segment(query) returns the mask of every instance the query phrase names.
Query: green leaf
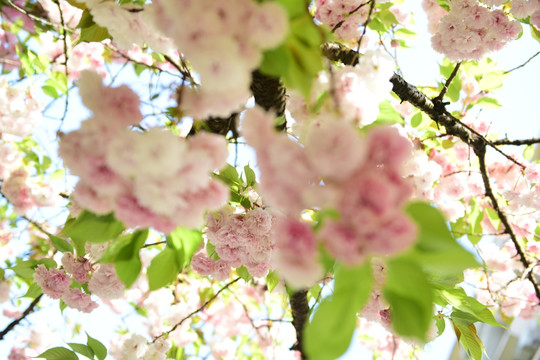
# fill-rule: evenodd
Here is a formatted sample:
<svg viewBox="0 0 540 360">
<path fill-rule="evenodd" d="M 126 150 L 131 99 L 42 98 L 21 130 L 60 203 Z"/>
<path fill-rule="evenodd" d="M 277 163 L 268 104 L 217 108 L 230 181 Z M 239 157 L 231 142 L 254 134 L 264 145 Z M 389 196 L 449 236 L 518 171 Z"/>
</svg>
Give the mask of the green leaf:
<svg viewBox="0 0 540 360">
<path fill-rule="evenodd" d="M 288 51 L 288 48 L 284 45 L 279 46 L 279 47 L 265 51 L 263 54 L 263 59 L 259 69 L 260 72 L 267 75 L 276 77 L 280 77 L 287 73 L 289 68 L 289 63 L 292 59 L 291 55 Z"/>
<path fill-rule="evenodd" d="M 441 289 L 437 291 L 439 298 L 444 301 L 441 306 L 451 305 L 454 309 L 452 316 L 452 318 L 456 318 L 460 313 L 455 310 L 457 310 L 470 315 L 473 322 L 479 321 L 493 326 L 504 327 L 496 321 L 492 313 L 487 306 L 483 305 L 474 298 L 468 296 L 462 288 L 457 287 L 452 289 L 448 288 Z"/>
<path fill-rule="evenodd" d="M 425 342 L 427 332 L 433 315 L 433 300 L 434 296 L 432 287 L 421 267 L 415 263 L 400 258 L 396 258 L 387 262 L 387 279 L 383 291 L 384 297 L 391 307 L 391 314 L 393 328 L 399 334 L 403 336 L 414 337 Z"/>
<path fill-rule="evenodd" d="M 416 223 L 419 229 L 419 235 L 416 244 L 407 252 L 399 257 L 419 264 L 424 270 L 428 274 L 436 277 L 460 279 L 464 270 L 468 268 L 472 268 L 480 266 L 473 255 L 463 248 L 452 236 L 442 215 L 439 210 L 426 203 L 420 202 L 413 202 L 407 206 L 406 211 Z"/>
<path fill-rule="evenodd" d="M 498 70 L 500 71 L 495 71 L 488 73 L 481 77 L 478 82 L 480 90 L 487 91 L 494 90 L 503 86 L 503 82 L 507 75 L 503 70 Z"/>
<path fill-rule="evenodd" d="M 71 348 L 74 351 L 88 358 L 93 360 L 94 358 L 94 353 L 92 349 L 88 346 L 84 344 L 72 343 L 67 343 Z"/>
<path fill-rule="evenodd" d="M 293 19 L 308 13 L 307 12 L 307 2 L 302 0 L 276 0 L 276 2 L 282 5 L 286 10 L 289 15 L 289 18 Z"/>
<path fill-rule="evenodd" d="M 398 123 L 403 125 L 404 121 L 400 114 L 394 108 L 389 100 L 383 100 L 379 105 L 379 114 L 376 121 L 377 123 L 386 124 L 393 124 Z"/>
<path fill-rule="evenodd" d="M 76 354 L 72 351 L 66 348 L 62 347 L 56 347 L 48 350 L 44 352 L 37 356 L 37 358 L 44 358 L 48 360 L 78 360 L 78 358 Z"/>
<path fill-rule="evenodd" d="M 123 223 L 115 219 L 112 213 L 105 215 L 97 215 L 86 210 L 84 210 L 75 220 L 67 222 L 61 233 L 63 236 L 70 237 L 73 241 L 78 255 L 80 256 L 84 255 L 84 245 L 86 242 L 101 243 L 114 239 L 121 234 L 124 229 Z"/>
<path fill-rule="evenodd" d="M 38 296 L 42 294 L 42 290 L 40 286 L 36 283 L 32 283 L 29 287 L 27 291 L 22 297 L 26 297 L 34 299 L 38 297 Z"/>
<path fill-rule="evenodd" d="M 437 332 L 437 336 L 441 336 L 443 333 L 445 329 L 446 325 L 445 318 L 441 316 L 439 317 L 437 317 L 436 322 Z"/>
<path fill-rule="evenodd" d="M 482 353 L 485 349 L 481 341 L 477 336 L 476 327 L 473 325 L 462 325 L 453 321 L 452 322 L 457 336 L 459 341 L 463 347 L 469 357 L 473 360 L 482 360 Z"/>
<path fill-rule="evenodd" d="M 272 270 L 271 269 L 266 277 L 266 280 L 269 293 L 270 292 L 277 286 L 280 280 L 280 278 L 276 271 Z"/>
<path fill-rule="evenodd" d="M 74 250 L 72 245 L 65 240 L 59 237 L 55 236 L 51 234 L 49 237 L 52 244 L 55 248 L 61 252 L 73 252 Z"/>
<path fill-rule="evenodd" d="M 237 268 L 236 269 L 237 274 L 245 281 L 248 282 L 252 278 L 248 270 L 245 266 L 242 265 L 241 267 Z"/>
<path fill-rule="evenodd" d="M 246 178 L 246 182 L 247 186 L 254 186 L 256 181 L 256 177 L 255 172 L 248 166 L 250 165 L 246 165 L 245 167 L 244 165 L 244 173 Z"/>
<path fill-rule="evenodd" d="M 181 227 L 179 227 L 167 236 L 167 245 L 172 247 L 175 250 L 178 268 L 181 272 L 185 267 L 189 265 L 193 256 L 203 241 L 201 232 L 199 231 L 186 229 Z"/>
<path fill-rule="evenodd" d="M 54 86 L 50 85 L 43 85 L 42 87 L 42 91 L 47 95 L 53 98 L 57 98 L 61 96 L 60 95 Z"/>
<path fill-rule="evenodd" d="M 98 360 L 105 360 L 105 359 L 107 355 L 107 350 L 105 346 L 100 342 L 97 340 L 93 338 L 87 333 L 86 332 L 87 338 L 87 345 L 91 348 Z"/>
<path fill-rule="evenodd" d="M 174 281 L 179 273 L 179 268 L 176 259 L 175 250 L 168 246 L 153 259 L 147 270 L 147 276 L 149 284 L 149 288 L 151 291 L 156 290 Z"/>
<path fill-rule="evenodd" d="M 100 261 L 106 263 L 114 263 L 117 276 L 125 285 L 128 289 L 137 278 L 140 272 L 142 265 L 139 256 L 139 251 L 144 244 L 148 236 L 148 229 L 143 230 L 138 230 L 131 234 L 122 236 L 117 239 L 107 248 Z"/>
<path fill-rule="evenodd" d="M 338 265 L 335 272 L 334 291 L 332 296 L 324 299 L 316 311 L 311 322 L 307 324 L 304 333 L 304 349 L 309 359 L 325 360 L 338 358 L 348 349 L 356 326 L 357 318 L 356 314 L 367 302 L 371 293 L 373 282 L 371 264 L 368 260 L 361 265 L 353 268 L 348 268 L 342 265 Z"/>
<path fill-rule="evenodd" d="M 475 102 L 474 103 L 474 104 L 484 108 L 493 109 L 494 109 L 498 108 L 502 106 L 497 99 L 490 97 L 485 96 L 481 98 Z"/>
</svg>

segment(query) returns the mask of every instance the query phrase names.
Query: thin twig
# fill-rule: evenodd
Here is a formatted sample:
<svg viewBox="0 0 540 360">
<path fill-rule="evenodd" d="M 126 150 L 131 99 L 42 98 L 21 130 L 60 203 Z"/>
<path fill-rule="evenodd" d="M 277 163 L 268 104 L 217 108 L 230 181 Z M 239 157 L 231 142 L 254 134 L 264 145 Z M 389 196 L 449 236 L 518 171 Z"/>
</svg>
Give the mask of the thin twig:
<svg viewBox="0 0 540 360">
<path fill-rule="evenodd" d="M 457 74 L 459 70 L 461 63 L 462 62 L 458 62 L 450 75 L 445 83 L 438 96 L 431 100 L 435 103 L 443 102 L 442 101 L 451 83 Z"/>
<path fill-rule="evenodd" d="M 363 24 L 363 28 L 362 33 L 358 41 L 357 47 L 356 50 L 356 55 L 354 56 L 358 57 L 362 40 L 366 33 L 368 24 L 371 22 L 371 18 L 373 11 L 375 7 L 375 0 L 370 0 L 370 6 L 367 18 Z"/>
<path fill-rule="evenodd" d="M 521 68 L 525 66 L 537 56 L 540 54 L 540 51 L 533 55 L 526 61 L 524 63 L 509 70 L 505 71 L 505 74 L 507 74 Z"/>
<path fill-rule="evenodd" d="M 3 340 L 6 334 L 8 333 L 24 319 L 30 314 L 33 312 L 35 307 L 39 302 L 43 294 L 41 294 L 35 298 L 29 305 L 22 314 L 22 316 L 14 320 L 1 332 L 0 333 L 0 340 Z"/>
<path fill-rule="evenodd" d="M 174 331 L 180 326 L 187 320 L 196 314 L 204 309 L 219 296 L 219 294 L 241 279 L 242 278 L 238 277 L 229 282 L 219 290 L 209 299 L 198 308 L 189 314 L 185 317 L 179 322 L 175 324 L 172 328 L 154 338 L 153 342 L 162 337 L 169 334 Z"/>
</svg>

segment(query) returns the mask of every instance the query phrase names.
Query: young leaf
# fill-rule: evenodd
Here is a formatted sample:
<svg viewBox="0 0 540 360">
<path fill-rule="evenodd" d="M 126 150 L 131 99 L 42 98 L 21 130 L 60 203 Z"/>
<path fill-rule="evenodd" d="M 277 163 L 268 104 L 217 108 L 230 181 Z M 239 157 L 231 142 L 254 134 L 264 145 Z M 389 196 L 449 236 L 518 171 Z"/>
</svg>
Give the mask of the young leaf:
<svg viewBox="0 0 540 360">
<path fill-rule="evenodd" d="M 97 340 L 93 338 L 87 333 L 86 332 L 87 338 L 87 345 L 91 348 L 98 360 L 105 360 L 105 359 L 107 355 L 107 350 L 105 346 L 100 342 Z"/>
<path fill-rule="evenodd" d="M 175 280 L 179 272 L 179 268 L 176 259 L 175 250 L 168 246 L 164 250 L 155 257 L 153 259 L 147 270 L 147 276 L 149 284 L 149 288 L 151 291 L 156 290 L 170 283 Z"/>
<path fill-rule="evenodd" d="M 392 324 L 397 333 L 404 336 L 414 337 L 422 341 L 426 339 L 426 334 L 432 319 L 433 313 L 433 289 L 427 278 L 426 274 L 422 270 L 417 264 L 400 258 L 396 258 L 387 262 L 387 280 L 383 289 L 384 297 L 391 307 L 392 313 Z"/>
<path fill-rule="evenodd" d="M 66 348 L 62 347 L 56 347 L 48 350 L 44 352 L 37 356 L 37 358 L 43 358 L 49 360 L 78 360 L 78 358 L 76 354 L 72 351 Z"/>
<path fill-rule="evenodd" d="M 71 348 L 74 351 L 92 360 L 94 359 L 94 353 L 92 349 L 88 346 L 84 344 L 72 343 L 67 343 Z"/>
<path fill-rule="evenodd" d="M 324 299 L 316 311 L 311 322 L 307 324 L 304 333 L 304 349 L 309 359 L 336 359 L 346 351 L 350 344 L 356 325 L 357 318 L 356 314 L 366 303 L 371 293 L 373 281 L 370 261 L 365 261 L 363 265 L 353 268 L 348 268 L 342 265 L 338 265 L 335 272 L 334 292 L 331 297 Z"/>
<path fill-rule="evenodd" d="M 190 264 L 192 258 L 202 242 L 202 233 L 199 231 L 186 229 L 181 227 L 179 227 L 167 236 L 167 245 L 172 247 L 176 252 L 177 262 L 179 271 L 182 271 L 186 266 Z"/>
</svg>

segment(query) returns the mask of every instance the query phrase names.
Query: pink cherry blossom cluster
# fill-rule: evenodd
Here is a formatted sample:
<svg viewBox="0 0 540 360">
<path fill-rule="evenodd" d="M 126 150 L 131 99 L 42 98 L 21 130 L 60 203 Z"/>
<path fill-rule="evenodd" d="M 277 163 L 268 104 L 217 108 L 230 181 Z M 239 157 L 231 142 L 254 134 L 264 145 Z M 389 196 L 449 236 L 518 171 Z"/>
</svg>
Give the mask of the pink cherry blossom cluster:
<svg viewBox="0 0 540 360">
<path fill-rule="evenodd" d="M 43 293 L 54 299 L 61 299 L 70 307 L 88 313 L 94 310 L 98 305 L 89 295 L 84 293 L 78 288 L 70 288 L 73 279 L 79 283 L 84 284 L 88 283 L 88 288 L 91 293 L 107 300 L 121 297 L 124 293 L 125 286 L 118 278 L 114 269 L 114 265 L 108 264 L 100 264 L 95 270 L 88 259 L 81 257 L 76 257 L 70 252 L 65 252 L 61 260 L 63 270 L 53 268 L 47 269 L 44 265 L 40 264 L 36 269 L 34 275 L 34 281 L 42 288 Z M 91 279 L 88 275 L 92 273 Z"/>
<path fill-rule="evenodd" d="M 243 214 L 234 214 L 232 208 L 227 207 L 214 214 L 210 213 L 207 216 L 207 226 L 206 235 L 209 243 L 213 245 L 220 260 L 214 260 L 199 256 L 195 257 L 196 262 L 193 266 L 195 270 L 202 270 L 205 275 L 212 274 L 215 266 L 214 262 L 227 267 L 238 268 L 245 265 L 251 275 L 257 277 L 265 277 L 271 266 L 271 259 L 275 245 L 274 240 L 271 236 L 273 217 L 265 210 L 261 208 L 256 208 Z M 203 264 L 211 265 L 211 268 L 207 268 Z"/>
<path fill-rule="evenodd" d="M 312 103 L 325 92 L 330 93 L 334 92 L 334 99 L 325 103 L 320 111 L 323 117 L 329 112 L 333 112 L 333 108 L 336 104 L 342 118 L 348 122 L 354 123 L 361 127 L 369 125 L 376 120 L 379 112 L 379 103 L 384 100 L 392 89 L 392 85 L 389 80 L 393 74 L 394 67 L 391 58 L 381 51 L 367 50 L 359 59 L 359 63 L 355 66 L 346 66 L 335 68 L 332 76 L 323 73 L 317 78 L 312 93 Z M 288 100 L 289 103 L 287 109 L 298 124 L 292 129 L 302 138 L 302 131 L 308 127 L 303 122 L 318 122 L 318 118 L 309 113 L 309 107 L 299 94 L 292 92 Z"/>
<path fill-rule="evenodd" d="M 131 51 L 133 44 L 143 47 L 147 45 L 154 50 L 166 54 L 170 53 L 174 47 L 171 41 L 154 27 L 154 8 L 151 4 L 142 8 L 140 6 L 129 4 L 123 5 L 119 5 L 113 2 L 105 2 L 97 0 L 84 0 L 84 2 L 89 9 L 95 23 L 107 29 L 113 40 L 120 48 Z"/>
<path fill-rule="evenodd" d="M 28 173 L 24 168 L 20 168 L 10 173 L 9 177 L 3 181 L 1 188 L 2 193 L 9 201 L 13 206 L 16 213 L 23 215 L 36 207 L 55 206 L 61 203 L 61 198 L 52 186 L 34 181 L 30 178 Z"/>
<path fill-rule="evenodd" d="M 336 209 L 339 213 L 339 219 L 327 219 L 317 235 L 321 239 L 331 255 L 349 265 L 361 263 L 368 254 L 392 255 L 405 249 L 416 239 L 416 228 L 410 219 L 403 214 L 402 207 L 412 193 L 412 185 L 403 177 L 404 165 L 412 150 L 411 142 L 394 127 L 378 127 L 371 130 L 367 138 L 363 138 L 353 125 L 331 117 L 314 124 L 308 130 L 302 145 L 283 134 L 277 135 L 273 129 L 271 116 L 258 108 L 247 110 L 242 125 L 242 133 L 248 143 L 255 148 L 261 175 L 260 190 L 268 204 L 287 215 L 295 218 L 305 209 Z M 283 233 L 290 233 L 285 238 L 293 238 L 302 234 L 303 243 L 302 248 L 308 249 L 311 255 L 316 236 L 307 236 L 308 229 L 290 221 Z M 298 262 L 296 249 L 292 241 L 280 240 L 277 244 L 278 256 Z"/>
<path fill-rule="evenodd" d="M 440 6 L 436 0 L 422 0 L 422 7 L 425 12 L 427 16 L 428 24 L 428 30 L 431 34 L 435 34 L 438 30 L 439 23 L 442 18 L 448 14 L 448 12 Z"/>
<path fill-rule="evenodd" d="M 465 271 L 465 281 L 475 287 L 475 297 L 482 303 L 499 309 L 506 317 L 518 317 L 529 319 L 536 317 L 540 312 L 540 302 L 536 295 L 533 284 L 527 279 L 522 279 L 521 272 L 526 271 L 517 257 L 517 251 L 509 239 L 501 247 L 492 242 L 480 242 L 479 247 L 479 253 L 484 261 L 486 269 L 469 269 Z M 537 259 L 540 254 L 540 243 L 535 241 L 528 241 L 525 252 L 529 258 Z M 537 265 L 533 270 L 536 275 L 540 274 L 540 270 Z"/>
<path fill-rule="evenodd" d="M 501 9 L 490 9 L 475 0 L 452 0 L 450 4 L 450 12 L 440 20 L 437 33 L 432 38 L 432 47 L 453 61 L 470 60 L 479 60 L 488 52 L 500 50 L 509 41 L 516 39 L 521 30 L 519 22 L 511 20 Z"/>
<path fill-rule="evenodd" d="M 164 360 L 167 358 L 166 353 L 171 346 L 169 343 L 162 339 L 158 339 L 154 342 L 150 343 L 142 335 L 136 334 L 125 334 L 120 340 L 119 342 L 114 344 L 110 351 L 116 360 Z"/>
<path fill-rule="evenodd" d="M 116 217 L 130 227 L 153 227 L 159 231 L 170 232 L 180 225 L 192 228 L 201 227 L 205 210 L 219 208 L 227 201 L 229 192 L 225 185 L 209 176 L 212 170 L 224 166 L 227 156 L 227 145 L 224 138 L 217 135 L 202 133 L 185 140 L 158 128 L 153 128 L 145 132 L 128 130 L 128 126 L 135 125 L 142 119 L 138 96 L 125 85 L 115 88 L 103 86 L 100 76 L 91 72 L 83 72 L 79 84 L 79 91 L 84 104 L 93 112 L 93 117 L 83 123 L 80 129 L 63 136 L 60 142 L 59 154 L 75 176 L 79 176 L 80 180 L 73 194 L 76 202 L 81 206 L 99 214 L 103 214 L 114 211 Z"/>
<path fill-rule="evenodd" d="M 284 8 L 276 2 L 258 2 L 250 0 L 232 0 L 225 2 L 206 0 L 195 1 L 189 0 L 154 0 L 156 27 L 172 39 L 177 47 L 191 63 L 200 77 L 202 85 L 195 90 L 186 89 L 182 94 L 182 108 L 188 115 L 201 118 L 211 116 L 226 116 L 242 107 L 251 95 L 249 89 L 252 71 L 261 63 L 263 51 L 278 46 L 284 39 L 288 31 L 288 17 Z"/>
<path fill-rule="evenodd" d="M 540 29 L 540 2 L 537 0 L 510 0 L 510 12 L 515 18 L 520 19 L 526 19 L 529 17 L 530 24 L 533 25 L 538 29 Z M 483 3 L 489 6 L 500 6 L 504 4 L 508 0 L 482 0 Z"/>
<path fill-rule="evenodd" d="M 35 270 L 34 276 L 34 280 L 40 287 L 43 291 L 43 293 L 54 299 L 62 299 L 68 306 L 87 313 L 92 312 L 98 305 L 96 302 L 92 301 L 90 295 L 83 293 L 79 288 L 70 288 L 72 281 L 71 277 L 63 271 L 55 268 L 47 269 L 44 264 L 39 264 Z"/>
<path fill-rule="evenodd" d="M 0 98 L 4 100 L 0 104 L 0 133 L 13 135 L 21 137 L 25 137 L 31 135 L 36 125 L 40 123 L 42 119 L 41 111 L 42 107 L 38 100 L 32 96 L 30 90 L 24 90 L 10 86 L 5 76 L 0 79 Z"/>
<path fill-rule="evenodd" d="M 366 21 L 369 13 L 369 1 L 363 0 L 315 0 L 316 11 L 314 16 L 317 20 L 333 29 L 340 24 L 334 33 L 343 39 L 350 40 L 358 40 L 360 36 L 361 32 L 360 26 Z"/>
<path fill-rule="evenodd" d="M 97 72 L 104 78 L 107 73 L 105 67 L 105 60 L 103 56 L 104 46 L 102 43 L 94 42 L 81 42 L 72 47 L 72 38 L 66 38 L 68 49 L 66 50 L 68 58 L 67 64 L 68 80 L 73 80 L 79 78 L 82 71 L 91 69 Z M 52 33 L 48 32 L 39 35 L 40 46 L 42 53 L 46 54 L 49 59 L 53 59 L 52 70 L 65 73 L 65 51 L 63 41 L 57 38 Z"/>
</svg>

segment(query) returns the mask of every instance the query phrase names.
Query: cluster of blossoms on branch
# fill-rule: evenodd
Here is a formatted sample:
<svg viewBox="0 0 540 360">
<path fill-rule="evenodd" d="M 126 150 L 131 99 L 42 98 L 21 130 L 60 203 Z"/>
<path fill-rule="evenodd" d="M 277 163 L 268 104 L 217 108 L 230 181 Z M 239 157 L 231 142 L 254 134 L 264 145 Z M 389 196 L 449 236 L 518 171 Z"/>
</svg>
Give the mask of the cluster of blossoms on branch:
<svg viewBox="0 0 540 360">
<path fill-rule="evenodd" d="M 434 306 L 445 291 L 461 294 L 460 304 L 448 302 L 448 318 L 459 330 L 451 312 L 475 303 L 452 279 L 460 279 L 464 268 L 478 266 L 473 256 L 456 243 L 447 228 L 459 235 L 466 234 L 474 245 L 484 233 L 507 234 L 513 239 L 502 246 L 481 243 L 477 246 L 485 267 L 465 271 L 465 279 L 476 288 L 475 296 L 492 310 L 499 308 L 504 317 L 533 318 L 540 310 L 536 280 L 540 247 L 535 237 L 537 214 L 540 209 L 540 170 L 516 151 L 498 148 L 487 140 L 489 124 L 466 113 L 491 91 L 481 81 L 482 69 L 474 76 L 459 68 L 481 66 L 476 63 L 458 65 L 438 97 L 430 99 L 411 85 L 408 90 L 435 109 L 415 105 L 436 121 L 417 123 L 392 109 L 387 95 L 396 88 L 396 59 L 384 54 L 397 47 L 399 32 L 410 35 L 408 8 L 381 0 L 314 0 L 308 7 L 302 2 L 239 0 L 156 0 L 145 5 L 86 0 L 82 3 L 42 0 L 28 12 L 20 0 L 2 7 L 1 50 L 3 70 L 19 65 L 22 72 L 43 75 L 64 85 L 65 91 L 51 91 L 51 81 L 42 88 L 48 96 L 69 92 L 69 81 L 76 81 L 83 103 L 93 113 L 76 131 L 60 135 L 59 153 L 68 169 L 80 179 L 72 194 L 71 216 L 77 217 L 81 209 L 100 225 L 123 228 L 110 241 L 86 247 L 87 258 L 66 249 L 81 246 L 75 232 L 50 233 L 28 217 L 24 218 L 47 235 L 31 243 L 32 263 L 19 259 L 0 270 L 0 302 L 7 302 L 15 279 L 37 284 L 48 297 L 61 300 L 69 307 L 88 314 L 99 305 L 90 295 L 98 296 L 119 313 L 131 306 L 146 317 L 147 337 L 129 332 L 114 340 L 110 352 L 115 359 L 159 360 L 206 348 L 209 357 L 228 359 L 248 356 L 285 359 L 303 357 L 316 346 L 301 344 L 302 331 L 324 318 L 324 306 L 339 304 L 332 311 L 349 309 L 357 328 L 378 338 L 369 345 L 377 357 L 414 356 L 416 349 L 405 336 L 432 339 Z M 424 0 L 434 48 L 452 61 L 477 60 L 517 38 L 523 22 L 540 27 L 540 0 L 451 0 L 446 12 L 444 1 Z M 3 196 L 10 204 L 0 209 L 26 215 L 33 208 L 60 204 L 54 190 L 40 181 L 45 168 L 38 171 L 39 155 L 21 151 L 44 111 L 32 91 L 21 91 L 0 78 L 0 97 L 10 100 L 0 104 L 0 176 Z M 168 129 L 146 126 L 139 96 L 126 85 L 113 88 L 102 83 L 110 71 L 105 64 L 120 59 L 137 62 L 137 77 L 144 66 L 160 76 L 176 75 L 173 94 L 179 105 L 164 111 Z M 261 179 L 232 185 L 224 181 L 229 140 L 241 145 L 237 130 L 255 151 Z M 218 121 L 240 117 L 241 129 L 232 129 L 232 139 L 201 131 L 206 119 Z M 416 309 L 427 321 L 416 329 L 397 329 L 401 305 Z M 256 91 L 257 75 L 280 86 L 281 98 L 268 106 Z M 325 64 L 320 50 L 338 37 L 347 44 L 337 49 L 355 57 Z M 425 290 L 421 302 L 400 285 L 409 271 L 417 289 Z M 453 81 L 463 83 L 462 111 L 448 112 L 444 100 L 459 103 L 460 90 L 450 89 Z M 275 113 L 265 110 L 285 107 L 286 132 L 276 133 Z M 178 124 L 188 118 L 197 124 L 186 137 L 178 136 Z M 149 227 L 161 233 L 155 243 L 131 229 Z M 38 355 L 14 346 L 8 360 L 19 360 Z M 23 45 L 14 33 L 23 27 L 37 42 Z M 462 340 L 477 334 L 473 323 L 461 330 Z M 441 218 L 439 226 L 422 224 L 423 215 Z M 450 258 L 441 271 L 435 260 L 448 250 Z M 116 264 L 101 264 L 98 260 L 110 245 L 109 258 Z M 335 293 L 329 297 L 323 290 L 333 276 Z M 417 208 L 405 205 L 414 198 L 430 202 Z M 60 268 L 48 259 L 63 251 Z M 4 311 L 5 315 L 20 321 L 21 311 Z M 338 295 L 343 282 L 348 282 L 347 298 Z M 250 189 L 262 195 L 255 201 L 245 194 Z M 283 310 L 285 300 L 290 300 L 292 315 Z M 27 165 L 33 155 L 37 175 Z M 363 279 L 346 278 L 365 270 Z M 109 300 L 123 297 L 132 306 Z M 294 292 L 286 294 L 281 277 Z M 256 106 L 245 105 L 253 94 Z M 297 344 L 282 345 L 296 336 Z M 285 98 L 279 79 L 288 88 Z M 161 94 L 149 94 L 150 103 Z M 325 340 L 321 332 L 311 339 Z M 49 26 L 56 34 L 41 31 Z"/>
<path fill-rule="evenodd" d="M 214 260 L 205 255 L 203 251 L 195 255 L 192 261 L 192 266 L 194 270 L 203 275 L 210 275 L 219 280 L 223 280 L 229 277 L 231 268 L 238 268 L 244 265 L 251 275 L 257 277 L 265 277 L 271 267 L 271 262 L 275 246 L 275 239 L 271 236 L 273 217 L 269 212 L 261 208 L 256 208 L 243 214 L 234 214 L 232 208 L 228 207 L 214 214 L 208 213 L 206 223 L 207 227 L 206 234 L 209 243 L 215 247 L 215 252 L 220 260 Z"/>
<path fill-rule="evenodd" d="M 199 76 L 202 86 L 198 87 L 193 84 L 191 88 L 184 88 L 181 95 L 181 108 L 189 116 L 200 118 L 211 116 L 227 116 L 232 112 L 240 110 L 251 96 L 250 89 L 251 74 L 261 63 L 263 51 L 277 46 L 283 41 L 288 31 L 287 14 L 283 7 L 273 2 L 265 2 L 258 4 L 250 0 L 235 0 L 224 3 L 209 0 L 203 1 L 185 0 L 181 1 L 161 0 L 153 2 L 155 16 L 154 20 L 157 28 L 172 39 L 174 44 L 188 59 Z"/>
<path fill-rule="evenodd" d="M 131 227 L 145 227 L 150 226 L 167 233 L 181 225 L 190 228 L 200 227 L 205 209 L 217 209 L 227 201 L 229 191 L 223 184 L 209 176 L 210 171 L 224 166 L 227 155 L 226 141 L 221 136 L 210 134 L 199 134 L 186 140 L 158 128 L 153 128 L 144 132 L 129 130 L 128 126 L 137 126 L 142 119 L 138 96 L 125 85 L 115 88 L 105 87 L 99 75 L 86 71 L 79 81 L 80 92 L 85 105 L 93 111 L 93 117 L 82 124 L 81 129 L 64 135 L 60 142 L 59 153 L 73 173 L 81 178 L 74 192 L 74 198 L 78 205 L 102 215 L 114 210 L 116 217 Z"/>
<path fill-rule="evenodd" d="M 480 4 L 475 0 L 455 0 L 450 2 L 450 11 L 440 20 L 437 33 L 432 38 L 432 45 L 435 50 L 442 53 L 451 60 L 458 61 L 469 59 L 479 60 L 488 52 L 499 50 L 507 43 L 517 38 L 522 28 L 518 22 L 511 20 L 501 9 L 490 9 Z"/>
</svg>

